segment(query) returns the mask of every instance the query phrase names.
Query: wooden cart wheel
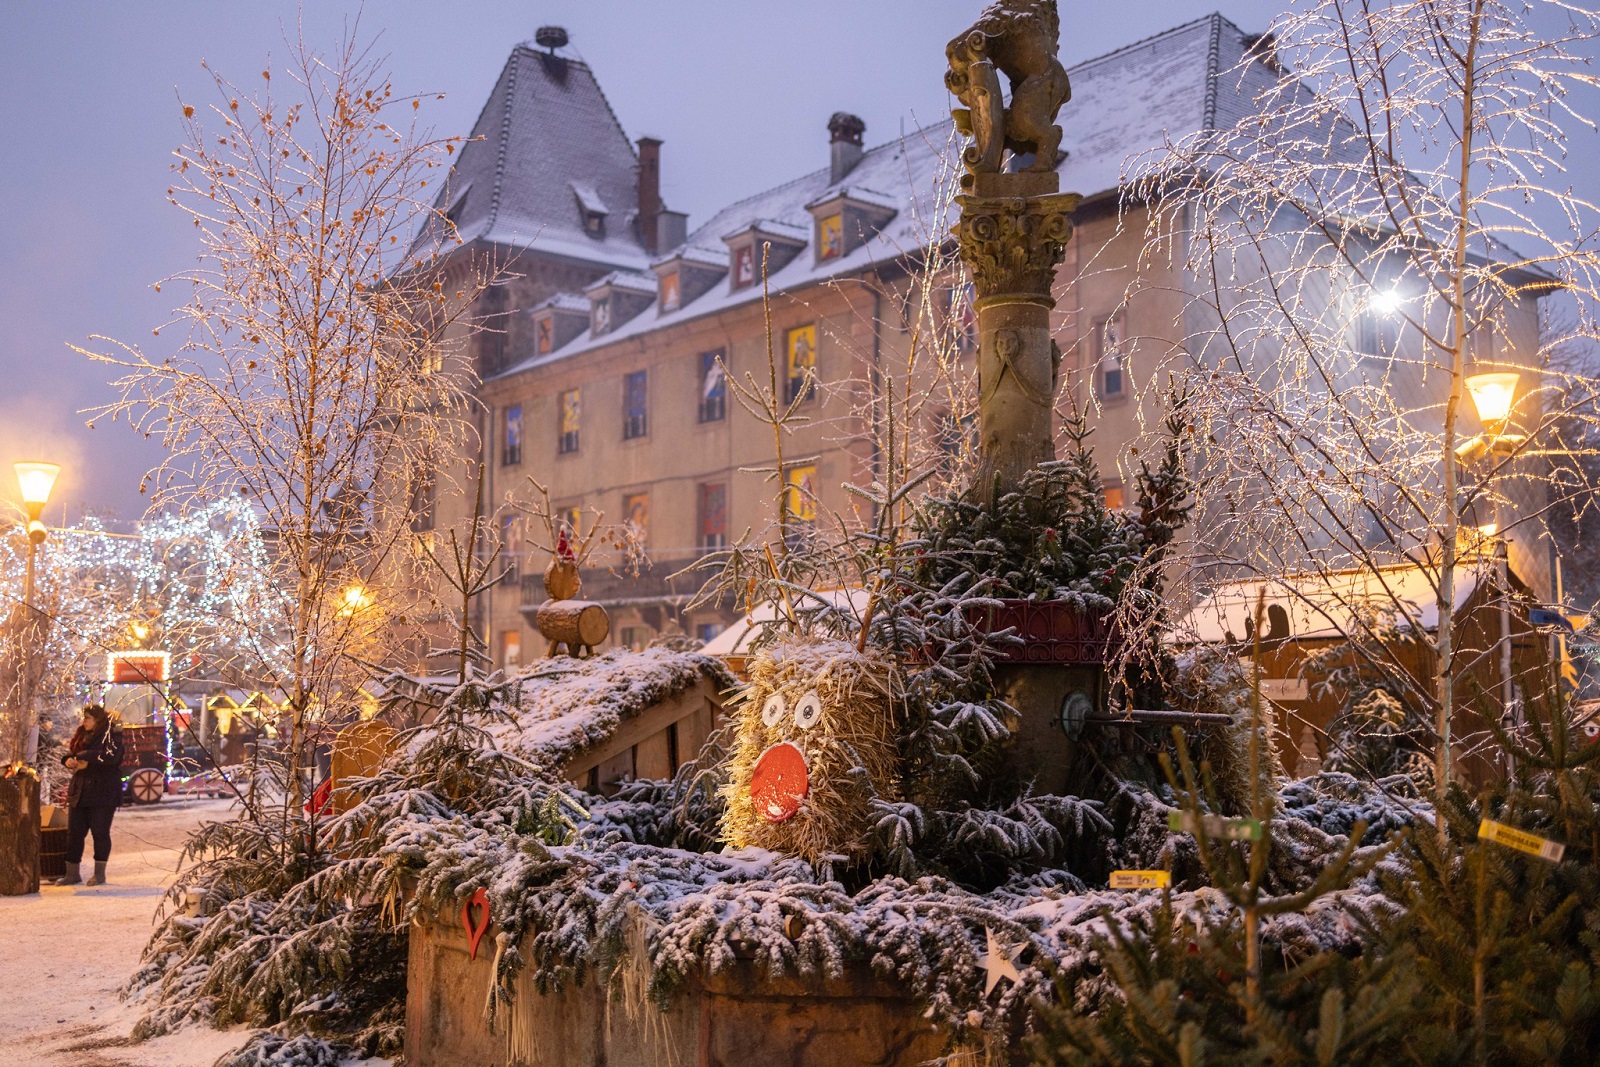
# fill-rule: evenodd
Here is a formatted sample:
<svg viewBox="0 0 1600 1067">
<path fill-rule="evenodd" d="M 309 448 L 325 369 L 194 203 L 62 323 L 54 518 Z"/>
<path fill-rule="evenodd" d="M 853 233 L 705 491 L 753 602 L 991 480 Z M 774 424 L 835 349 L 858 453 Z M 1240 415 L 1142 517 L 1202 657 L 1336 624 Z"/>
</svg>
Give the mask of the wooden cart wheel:
<svg viewBox="0 0 1600 1067">
<path fill-rule="evenodd" d="M 140 768 L 131 775 L 129 781 L 129 788 L 133 801 L 138 804 L 152 804 L 160 801 L 165 793 L 165 777 L 159 770 L 151 768 Z"/>
</svg>

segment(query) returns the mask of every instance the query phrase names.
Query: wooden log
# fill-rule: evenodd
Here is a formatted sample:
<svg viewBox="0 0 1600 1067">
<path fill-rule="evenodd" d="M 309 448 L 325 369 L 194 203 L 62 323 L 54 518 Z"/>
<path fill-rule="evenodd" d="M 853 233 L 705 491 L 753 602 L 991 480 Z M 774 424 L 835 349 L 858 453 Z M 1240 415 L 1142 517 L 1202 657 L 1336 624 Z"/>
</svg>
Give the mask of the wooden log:
<svg viewBox="0 0 1600 1067">
<path fill-rule="evenodd" d="M 39 853 L 41 840 L 40 828 L 39 780 L 31 775 L 0 778 L 0 897 L 38 893 L 40 885 Z"/>
<path fill-rule="evenodd" d="M 575 598 L 580 591 L 582 582 L 575 562 L 567 559 L 552 558 L 546 569 L 544 576 L 544 583 L 548 596 L 554 600 L 566 600 Z"/>
<path fill-rule="evenodd" d="M 609 616 L 599 604 L 587 601 L 567 600 L 548 600 L 537 608 L 536 621 L 540 632 L 555 646 L 565 646 L 570 655 L 580 656 L 590 652 L 609 635 Z"/>
</svg>

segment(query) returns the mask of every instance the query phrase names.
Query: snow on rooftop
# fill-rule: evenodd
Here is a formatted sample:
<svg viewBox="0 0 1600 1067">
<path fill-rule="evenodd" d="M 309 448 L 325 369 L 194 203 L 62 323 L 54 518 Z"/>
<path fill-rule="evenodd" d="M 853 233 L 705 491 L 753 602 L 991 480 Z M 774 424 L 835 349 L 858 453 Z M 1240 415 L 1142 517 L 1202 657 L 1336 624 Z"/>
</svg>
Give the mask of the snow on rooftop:
<svg viewBox="0 0 1600 1067">
<path fill-rule="evenodd" d="M 1255 579 L 1226 583 L 1198 601 L 1192 610 L 1175 625 L 1179 639 L 1231 643 L 1246 640 L 1255 615 L 1258 598 L 1264 597 L 1269 627 L 1275 617 L 1288 626 L 1288 637 L 1299 639 L 1330 639 L 1365 632 L 1357 614 L 1365 608 L 1383 611 L 1398 610 L 1425 632 L 1438 626 L 1437 568 L 1404 565 L 1295 575 L 1272 579 Z M 1490 562 L 1474 560 L 1456 566 L 1453 605 L 1458 611 L 1489 576 Z M 1267 629 L 1263 636 L 1284 636 Z"/>
<path fill-rule="evenodd" d="M 512 710 L 513 722 L 490 728 L 500 745 L 516 756 L 547 767 L 557 767 L 607 741 L 623 723 L 706 679 L 721 689 L 734 681 L 719 661 L 703 654 L 652 648 L 640 652 L 618 649 L 584 659 L 560 657 L 540 661 L 520 673 L 520 704 Z"/>
<path fill-rule="evenodd" d="M 584 288 L 584 293 L 592 293 L 605 288 L 616 288 L 641 293 L 655 294 L 658 282 L 654 277 L 626 271 L 613 271 Z"/>
<path fill-rule="evenodd" d="M 1255 64 L 1261 73 L 1218 75 L 1239 68 L 1250 37 L 1215 13 L 1069 68 L 1074 97 L 1059 114 L 1067 156 L 1058 167 L 1062 189 L 1091 197 L 1116 192 L 1131 161 L 1207 127 L 1213 121 L 1232 122 L 1245 112 L 1261 77 L 1275 77 L 1264 64 Z M 954 219 L 947 202 L 956 191 L 963 141 L 946 118 L 867 150 L 857 165 L 837 183 L 826 166 L 723 208 L 693 230 L 682 247 L 654 260 L 659 265 L 682 251 L 686 259 L 754 228 L 783 239 L 809 244 L 814 221 L 807 208 L 842 194 L 874 197 L 873 205 L 897 212 L 889 223 L 846 255 L 820 261 L 804 252 L 771 274 L 768 287 L 774 294 L 824 283 L 910 257 L 933 241 L 946 241 Z M 556 352 L 515 362 L 501 377 L 762 299 L 760 285 L 735 290 L 720 284 L 675 310 L 639 316 L 596 338 L 583 332 Z M 540 238 L 539 251 L 562 254 L 562 247 Z M 632 270 L 646 269 L 643 256 L 638 263 L 616 264 Z M 726 266 L 726 252 L 714 265 Z"/>
</svg>

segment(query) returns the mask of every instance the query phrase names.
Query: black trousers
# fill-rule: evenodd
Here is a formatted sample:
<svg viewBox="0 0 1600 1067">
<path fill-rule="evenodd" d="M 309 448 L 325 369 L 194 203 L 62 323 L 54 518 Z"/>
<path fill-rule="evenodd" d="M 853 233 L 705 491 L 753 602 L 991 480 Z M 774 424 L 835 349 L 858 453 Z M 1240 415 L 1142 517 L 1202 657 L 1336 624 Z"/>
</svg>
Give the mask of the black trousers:
<svg viewBox="0 0 1600 1067">
<path fill-rule="evenodd" d="M 93 857 L 96 862 L 108 861 L 111 850 L 111 826 L 117 808 L 113 805 L 74 805 L 69 808 L 68 828 L 69 835 L 65 858 L 66 863 L 75 866 L 82 861 L 86 837 L 92 834 L 94 843 Z"/>
</svg>

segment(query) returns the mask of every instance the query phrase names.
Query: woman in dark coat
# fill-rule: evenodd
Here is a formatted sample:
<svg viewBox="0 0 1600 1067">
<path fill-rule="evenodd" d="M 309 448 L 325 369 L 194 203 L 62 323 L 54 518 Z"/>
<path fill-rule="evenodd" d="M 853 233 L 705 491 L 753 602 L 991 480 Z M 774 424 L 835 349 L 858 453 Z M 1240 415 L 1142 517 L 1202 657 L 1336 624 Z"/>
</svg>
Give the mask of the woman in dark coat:
<svg viewBox="0 0 1600 1067">
<path fill-rule="evenodd" d="M 111 848 L 110 830 L 115 811 L 121 802 L 123 789 L 121 766 L 123 754 L 123 736 L 119 726 L 113 726 L 105 707 L 95 704 L 84 707 L 81 724 L 70 741 L 63 764 L 74 773 L 68 789 L 69 838 L 65 856 L 66 870 L 58 885 L 71 885 L 80 883 L 80 865 L 87 835 L 93 835 L 95 872 L 85 885 L 104 885 L 106 866 Z"/>
</svg>

